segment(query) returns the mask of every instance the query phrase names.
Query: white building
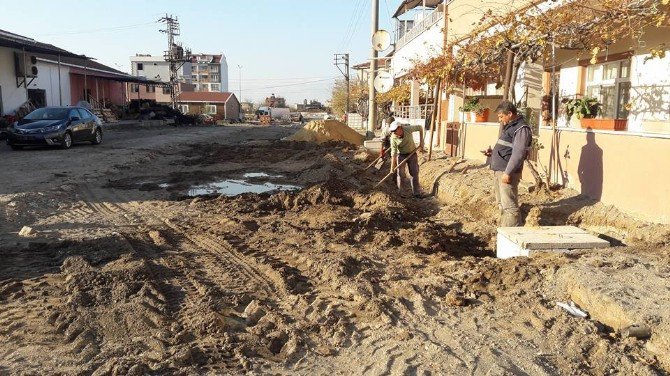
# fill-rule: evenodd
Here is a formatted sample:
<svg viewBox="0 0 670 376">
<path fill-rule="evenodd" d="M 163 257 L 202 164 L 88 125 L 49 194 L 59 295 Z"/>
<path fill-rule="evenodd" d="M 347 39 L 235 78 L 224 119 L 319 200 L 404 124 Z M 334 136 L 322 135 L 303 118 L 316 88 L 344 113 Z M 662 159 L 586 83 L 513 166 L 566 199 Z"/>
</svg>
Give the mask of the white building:
<svg viewBox="0 0 670 376">
<path fill-rule="evenodd" d="M 166 82 L 170 82 L 170 74 L 169 63 L 165 61 L 163 56 L 153 56 L 145 54 L 137 54 L 137 55 L 130 57 L 131 67 L 131 75 L 137 77 L 142 77 L 151 80 Z M 185 83 L 191 83 L 191 62 L 187 62 L 178 69 L 178 81 Z"/>
</svg>

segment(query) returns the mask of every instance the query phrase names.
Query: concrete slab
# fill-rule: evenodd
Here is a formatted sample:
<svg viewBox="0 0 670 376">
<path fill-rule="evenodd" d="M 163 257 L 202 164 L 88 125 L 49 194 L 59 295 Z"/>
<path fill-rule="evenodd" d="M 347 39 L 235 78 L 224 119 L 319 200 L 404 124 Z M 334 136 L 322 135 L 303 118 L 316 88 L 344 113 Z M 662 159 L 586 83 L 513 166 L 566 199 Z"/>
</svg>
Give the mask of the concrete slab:
<svg viewBox="0 0 670 376">
<path fill-rule="evenodd" d="M 498 228 L 497 243 L 497 257 L 504 258 L 523 256 L 530 256 L 533 251 L 541 251 L 564 252 L 568 250 L 583 249 L 605 248 L 610 246 L 609 242 L 590 234 L 584 230 L 573 226 L 545 226 L 541 227 L 504 227 Z"/>
</svg>

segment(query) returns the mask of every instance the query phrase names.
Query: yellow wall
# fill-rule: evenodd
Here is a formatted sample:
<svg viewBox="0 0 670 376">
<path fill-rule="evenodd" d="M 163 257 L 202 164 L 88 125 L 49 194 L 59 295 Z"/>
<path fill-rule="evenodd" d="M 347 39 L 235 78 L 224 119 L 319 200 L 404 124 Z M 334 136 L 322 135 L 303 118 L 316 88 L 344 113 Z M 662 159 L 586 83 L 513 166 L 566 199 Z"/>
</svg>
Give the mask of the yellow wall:
<svg viewBox="0 0 670 376">
<path fill-rule="evenodd" d="M 585 195 L 616 207 L 635 218 L 656 223 L 670 224 L 670 145 L 670 137 L 637 134 L 628 132 L 588 131 L 580 129 L 563 129 L 557 131 L 558 145 L 553 155 L 560 157 L 550 165 L 550 157 L 552 153 L 552 130 L 548 128 L 541 128 L 539 141 L 545 147 L 539 151 L 539 160 L 545 167 L 556 166 L 556 171 L 552 173 L 556 181 Z M 485 157 L 479 152 L 497 141 L 498 124 L 467 124 L 465 130 L 465 158 L 485 162 Z"/>
<path fill-rule="evenodd" d="M 670 138 L 653 137 L 625 132 L 614 132 L 575 130 L 570 130 L 559 130 L 557 134 L 558 142 L 555 155 L 560 156 L 560 163 L 556 163 L 558 172 L 556 176 L 560 182 L 590 197 L 615 206 L 634 217 L 653 222 L 670 224 L 670 175 L 666 172 L 670 170 Z M 540 160 L 543 164 L 548 165 L 552 150 L 551 145 L 552 133 L 550 129 L 542 128 L 540 132 L 540 142 L 546 147 L 540 151 Z"/>
</svg>

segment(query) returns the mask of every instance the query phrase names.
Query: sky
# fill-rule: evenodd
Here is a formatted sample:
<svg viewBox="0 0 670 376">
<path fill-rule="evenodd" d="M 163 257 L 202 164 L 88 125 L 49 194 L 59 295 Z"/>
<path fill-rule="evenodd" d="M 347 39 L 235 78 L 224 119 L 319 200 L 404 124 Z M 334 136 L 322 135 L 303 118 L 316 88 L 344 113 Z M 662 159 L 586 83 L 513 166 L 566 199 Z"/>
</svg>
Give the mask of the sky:
<svg viewBox="0 0 670 376">
<path fill-rule="evenodd" d="M 195 53 L 225 53 L 229 68 L 229 89 L 239 96 L 241 72 L 242 100 L 250 99 L 257 102 L 272 94 L 285 97 L 289 103 L 301 103 L 305 99 L 315 99 L 325 102 L 330 99 L 334 79 L 343 77 L 333 64 L 334 53 L 350 53 L 351 65 L 365 62 L 370 58 L 371 18 L 371 0 L 201 0 L 179 1 L 118 0 L 112 1 L 90 0 L 32 0 L 28 8 L 24 2 L 13 0 L 0 0 L 1 29 L 49 43 L 73 52 L 93 57 L 101 63 L 125 72 L 130 72 L 130 56 L 140 53 L 161 56 L 168 45 L 166 35 L 158 31 L 164 26 L 156 21 L 166 14 L 176 16 L 180 23 L 181 35 L 176 39 Z M 402 0 L 379 0 L 379 28 L 392 31 L 391 16 Z"/>
</svg>

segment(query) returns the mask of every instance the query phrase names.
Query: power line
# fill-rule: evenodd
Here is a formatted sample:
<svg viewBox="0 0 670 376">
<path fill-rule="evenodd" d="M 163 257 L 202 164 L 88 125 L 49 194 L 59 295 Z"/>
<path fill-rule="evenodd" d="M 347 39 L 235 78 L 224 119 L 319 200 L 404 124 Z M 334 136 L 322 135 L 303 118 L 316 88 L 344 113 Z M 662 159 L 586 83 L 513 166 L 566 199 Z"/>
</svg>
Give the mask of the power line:
<svg viewBox="0 0 670 376">
<path fill-rule="evenodd" d="M 355 19 L 357 19 L 359 13 L 359 9 L 362 4 L 363 0 L 357 0 L 357 1 L 353 9 L 353 13 L 351 15 L 347 26 L 344 33 L 343 34 L 343 38 L 338 48 L 338 50 L 342 50 L 343 49 L 349 34 L 350 33 L 355 22 Z"/>
<path fill-rule="evenodd" d="M 56 33 L 40 34 L 35 35 L 41 37 L 50 36 L 70 35 L 79 34 L 86 34 L 99 32 L 112 31 L 119 31 L 128 30 L 132 29 L 152 25 L 154 25 L 158 22 L 151 22 L 147 23 L 121 26 L 105 28 L 80 30 L 66 31 Z"/>
<path fill-rule="evenodd" d="M 247 81 L 282 81 L 299 80 L 303 80 L 324 79 L 331 78 L 331 76 L 314 76 L 312 77 L 303 77 L 281 78 L 258 78 L 244 79 L 245 83 Z M 229 81 L 238 81 L 235 79 L 229 79 Z"/>
<path fill-rule="evenodd" d="M 368 7 L 369 3 L 369 0 L 365 0 L 364 5 L 359 12 L 353 29 L 349 37 L 347 42 L 345 44 L 344 50 L 350 49 L 349 48 L 358 29 L 360 23 L 362 19 L 363 14 L 365 14 L 364 10 Z"/>
<path fill-rule="evenodd" d="M 270 89 L 284 87 L 299 86 L 308 85 L 334 80 L 338 77 L 330 77 L 332 78 L 325 79 L 306 82 L 290 84 L 278 85 L 267 86 L 261 87 L 251 88 L 247 90 L 253 90 Z"/>
</svg>

